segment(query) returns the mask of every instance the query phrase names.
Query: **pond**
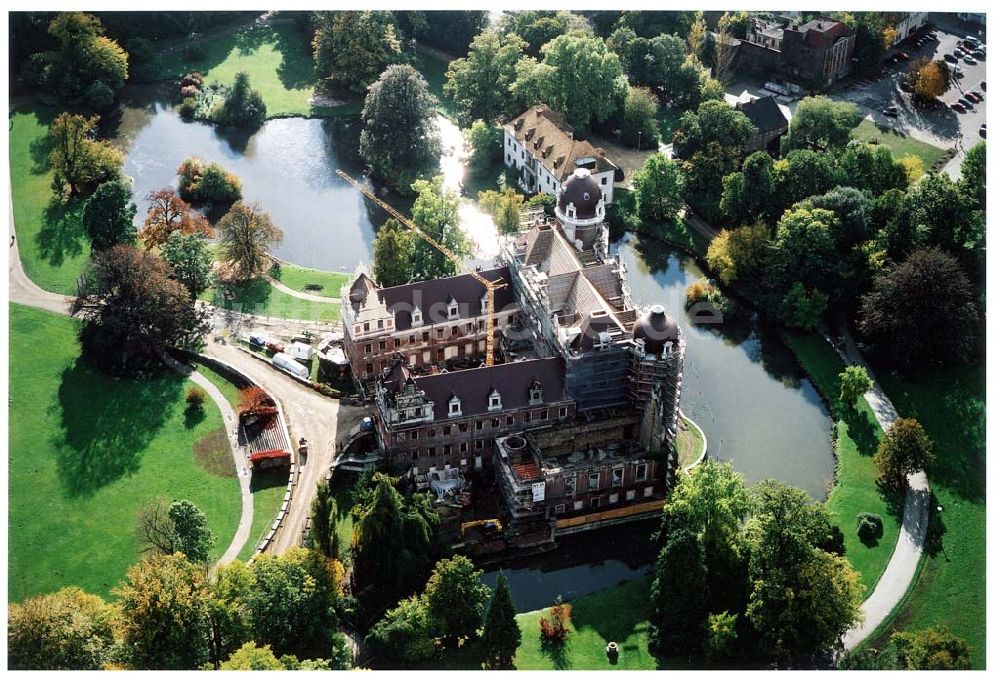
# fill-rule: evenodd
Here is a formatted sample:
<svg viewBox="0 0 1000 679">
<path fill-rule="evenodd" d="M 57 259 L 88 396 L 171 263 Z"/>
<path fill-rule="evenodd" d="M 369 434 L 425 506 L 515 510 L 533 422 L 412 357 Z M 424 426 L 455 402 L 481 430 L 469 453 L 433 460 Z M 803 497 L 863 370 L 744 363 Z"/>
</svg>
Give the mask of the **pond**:
<svg viewBox="0 0 1000 679">
<path fill-rule="evenodd" d="M 125 173 L 133 177 L 140 222 L 146 207 L 142 198 L 151 191 L 175 183 L 176 168 L 184 158 L 194 155 L 221 163 L 242 179 L 245 199 L 260 201 L 286 235 L 276 255 L 298 265 L 336 271 L 353 271 L 360 262 L 369 262 L 376 231 L 387 216 L 334 174 L 338 168 L 358 177 L 363 169 L 357 153 L 359 129 L 357 119 L 275 119 L 251 135 L 235 135 L 201 123 L 186 123 L 156 92 L 135 95 L 117 125 L 118 140 L 127 150 Z M 711 456 L 732 461 L 751 483 L 771 476 L 802 488 L 822 500 L 834 469 L 828 414 L 820 398 L 778 336 L 742 318 L 726 319 L 720 326 L 693 325 L 683 309 L 684 289 L 703 275 L 694 261 L 657 243 L 630 237 L 613 246 L 628 266 L 631 291 L 638 305 L 661 303 L 679 321 L 688 341 L 682 400 L 684 412 L 699 423 L 707 435 Z M 468 202 L 461 209 L 462 225 L 477 246 L 476 262 L 488 262 L 498 249 L 492 221 Z M 458 189 L 463 179 L 461 131 L 442 118 L 442 171 L 449 185 Z M 386 192 L 384 198 L 408 212 L 408 203 Z"/>
</svg>

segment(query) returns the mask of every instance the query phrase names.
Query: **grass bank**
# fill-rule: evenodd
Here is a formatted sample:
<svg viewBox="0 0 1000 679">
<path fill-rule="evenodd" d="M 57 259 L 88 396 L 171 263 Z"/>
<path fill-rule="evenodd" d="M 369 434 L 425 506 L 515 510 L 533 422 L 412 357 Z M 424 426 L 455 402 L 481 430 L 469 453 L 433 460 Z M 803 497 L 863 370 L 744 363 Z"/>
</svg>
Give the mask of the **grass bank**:
<svg viewBox="0 0 1000 679">
<path fill-rule="evenodd" d="M 230 542 L 241 512 L 239 490 L 228 445 L 218 447 L 218 434 L 226 444 L 221 413 L 209 402 L 200 416 L 187 413 L 184 398 L 189 382 L 173 372 L 147 381 L 114 379 L 92 369 L 80 360 L 76 321 L 55 314 L 10 304 L 9 481 L 9 600 L 17 600 L 72 584 L 105 597 L 139 557 L 139 546 L 133 535 L 136 508 L 159 495 L 168 500 L 189 499 L 204 512 L 216 540 L 211 556 L 216 559 Z"/>
<path fill-rule="evenodd" d="M 939 158 L 944 155 L 945 150 L 913 138 L 889 127 L 880 127 L 870 120 L 863 120 L 852 132 L 852 138 L 868 142 L 875 138 L 879 143 L 888 147 L 896 160 L 900 160 L 906 156 L 913 155 L 921 159 L 926 170 L 930 171 Z"/>
<path fill-rule="evenodd" d="M 49 170 L 48 158 L 49 152 L 48 127 L 59 111 L 33 104 L 11 114 L 9 129 L 9 160 L 15 229 L 22 265 L 29 278 L 44 289 L 63 294 L 76 294 L 76 282 L 90 255 L 90 243 L 81 222 L 83 202 L 79 199 L 63 200 L 55 196 L 52 189 L 53 173 Z"/>
<path fill-rule="evenodd" d="M 228 285 L 223 289 L 213 287 L 203 292 L 199 298 L 221 308 L 229 310 L 240 310 L 245 313 L 275 318 L 330 322 L 340 320 L 340 305 L 333 303 L 327 303 L 304 299 L 290 295 L 275 288 L 265 279 L 257 279 L 244 283 Z"/>
<path fill-rule="evenodd" d="M 350 278 L 349 274 L 318 270 L 299 266 L 283 262 L 277 262 L 268 273 L 274 278 L 293 290 L 326 297 L 339 298 L 341 287 L 347 283 Z"/>
<path fill-rule="evenodd" d="M 875 644 L 882 642 L 894 631 L 923 629 L 935 625 L 944 625 L 973 646 L 973 669 L 986 669 L 986 453 L 985 420 L 986 385 L 985 370 L 981 364 L 947 369 L 923 370 L 919 381 L 910 380 L 886 370 L 878 370 L 880 382 L 901 416 L 917 418 L 934 442 L 936 459 L 928 474 L 933 493 L 931 526 L 921 567 L 907 598 Z M 937 505 L 944 510 L 935 513 Z"/>
<path fill-rule="evenodd" d="M 869 594 L 890 560 L 900 529 L 899 507 L 882 494 L 876 482 L 876 474 L 872 458 L 883 433 L 870 408 L 862 398 L 849 407 L 841 402 L 839 376 L 845 367 L 842 359 L 821 335 L 814 333 L 809 335 L 787 334 L 786 340 L 815 385 L 828 402 L 835 425 L 837 468 L 836 482 L 826 501 L 834 522 L 845 535 L 845 556 L 860 574 Z M 882 538 L 871 543 L 863 543 L 857 534 L 857 515 L 863 512 L 879 513 L 885 523 Z"/>
</svg>

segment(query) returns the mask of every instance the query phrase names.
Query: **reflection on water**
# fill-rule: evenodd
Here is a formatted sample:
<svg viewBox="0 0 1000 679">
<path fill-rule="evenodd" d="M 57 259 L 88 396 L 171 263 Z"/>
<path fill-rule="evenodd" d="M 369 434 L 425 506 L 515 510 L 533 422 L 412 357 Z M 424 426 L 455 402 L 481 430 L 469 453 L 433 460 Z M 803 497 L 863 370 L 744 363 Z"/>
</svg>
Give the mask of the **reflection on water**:
<svg viewBox="0 0 1000 679">
<path fill-rule="evenodd" d="M 711 457 L 730 461 L 751 483 L 772 477 L 804 489 L 815 499 L 823 499 L 835 468 L 830 438 L 831 421 L 819 394 L 798 367 L 793 356 L 776 333 L 745 318 L 726 318 L 722 324 L 694 324 L 684 309 L 685 288 L 703 276 L 697 262 L 657 242 L 628 237 L 612 247 L 628 267 L 631 292 L 637 305 L 661 303 L 679 323 L 688 341 L 682 395 L 682 409 L 705 429 Z"/>
</svg>

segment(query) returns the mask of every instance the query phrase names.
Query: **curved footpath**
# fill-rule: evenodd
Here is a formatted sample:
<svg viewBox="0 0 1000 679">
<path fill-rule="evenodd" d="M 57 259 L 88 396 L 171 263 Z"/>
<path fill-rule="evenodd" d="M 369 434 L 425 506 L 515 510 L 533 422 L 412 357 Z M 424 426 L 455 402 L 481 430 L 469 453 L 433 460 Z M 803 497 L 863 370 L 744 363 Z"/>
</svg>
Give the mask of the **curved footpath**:
<svg viewBox="0 0 1000 679">
<path fill-rule="evenodd" d="M 869 637 L 879 626 L 883 624 L 905 596 L 919 565 L 927 532 L 930 490 L 926 473 L 922 471 L 906 477 L 908 485 L 905 498 L 902 528 L 890 560 L 871 593 L 861 606 L 865 617 L 861 624 L 847 632 L 842 639 L 845 650 L 852 650 Z M 874 385 L 864 396 L 884 432 L 900 417 L 893 405 L 876 380 L 873 372 L 857 348 L 846 328 L 841 328 L 841 344 L 825 335 L 847 364 L 864 366 Z"/>
<path fill-rule="evenodd" d="M 253 518 L 253 498 L 250 488 L 250 476 L 243 453 L 237 444 L 234 433 L 237 420 L 231 405 L 218 388 L 205 377 L 171 359 L 165 359 L 168 365 L 204 389 L 220 409 L 224 422 L 239 483 L 241 496 L 241 514 L 236 532 L 229 546 L 217 563 L 221 565 L 234 560 L 242 549 L 249 537 Z M 43 290 L 26 276 L 21 263 L 16 238 L 9 248 L 9 301 L 63 315 L 70 315 L 71 297 Z"/>
<path fill-rule="evenodd" d="M 341 298 L 326 297 L 303 292 L 292 289 L 269 275 L 265 274 L 264 278 L 269 282 L 272 287 L 288 295 L 302 299 L 314 302 L 330 304 L 341 304 Z"/>
</svg>

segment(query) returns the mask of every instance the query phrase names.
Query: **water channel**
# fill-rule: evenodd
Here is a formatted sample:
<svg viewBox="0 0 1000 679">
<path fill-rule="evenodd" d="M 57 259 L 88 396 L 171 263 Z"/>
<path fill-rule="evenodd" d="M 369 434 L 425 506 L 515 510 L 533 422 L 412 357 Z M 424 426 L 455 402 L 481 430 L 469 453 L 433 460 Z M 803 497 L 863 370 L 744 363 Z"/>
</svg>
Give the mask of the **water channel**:
<svg viewBox="0 0 1000 679">
<path fill-rule="evenodd" d="M 679 322 L 688 342 L 682 399 L 684 412 L 699 423 L 708 437 L 711 457 L 731 461 L 751 482 L 774 477 L 803 489 L 818 500 L 824 498 L 834 471 L 828 412 L 815 389 L 799 369 L 779 336 L 749 319 L 734 317 L 717 324 L 693 323 L 683 309 L 684 288 L 705 276 L 693 259 L 659 243 L 628 236 L 612 246 L 627 265 L 632 296 L 638 305 L 661 303 Z M 219 162 L 242 179 L 244 199 L 259 201 L 286 235 L 276 254 L 298 265 L 336 271 L 353 271 L 359 263 L 370 261 L 373 238 L 386 216 L 335 175 L 337 168 L 357 176 L 364 170 L 357 154 L 359 127 L 356 119 L 273 119 L 252 135 L 232 135 L 205 124 L 184 122 L 169 105 L 154 98 L 126 110 L 118 126 L 119 143 L 128 151 L 124 171 L 133 178 L 140 222 L 145 212 L 144 196 L 151 191 L 176 184 L 175 170 L 183 159 L 192 155 Z M 513 589 L 519 605 L 534 605 L 543 592 L 548 602 L 555 591 L 574 597 L 645 573 L 645 566 L 625 562 L 603 549 L 581 566 L 579 559 L 560 568 L 521 565 L 506 573 L 524 584 Z M 470 203 L 461 208 L 462 225 L 477 246 L 477 261 L 487 261 L 496 251 L 496 236 L 491 222 Z M 444 120 L 442 170 L 450 187 L 461 183 L 460 131 Z M 407 211 L 407 203 L 386 193 L 385 198 Z"/>
</svg>

